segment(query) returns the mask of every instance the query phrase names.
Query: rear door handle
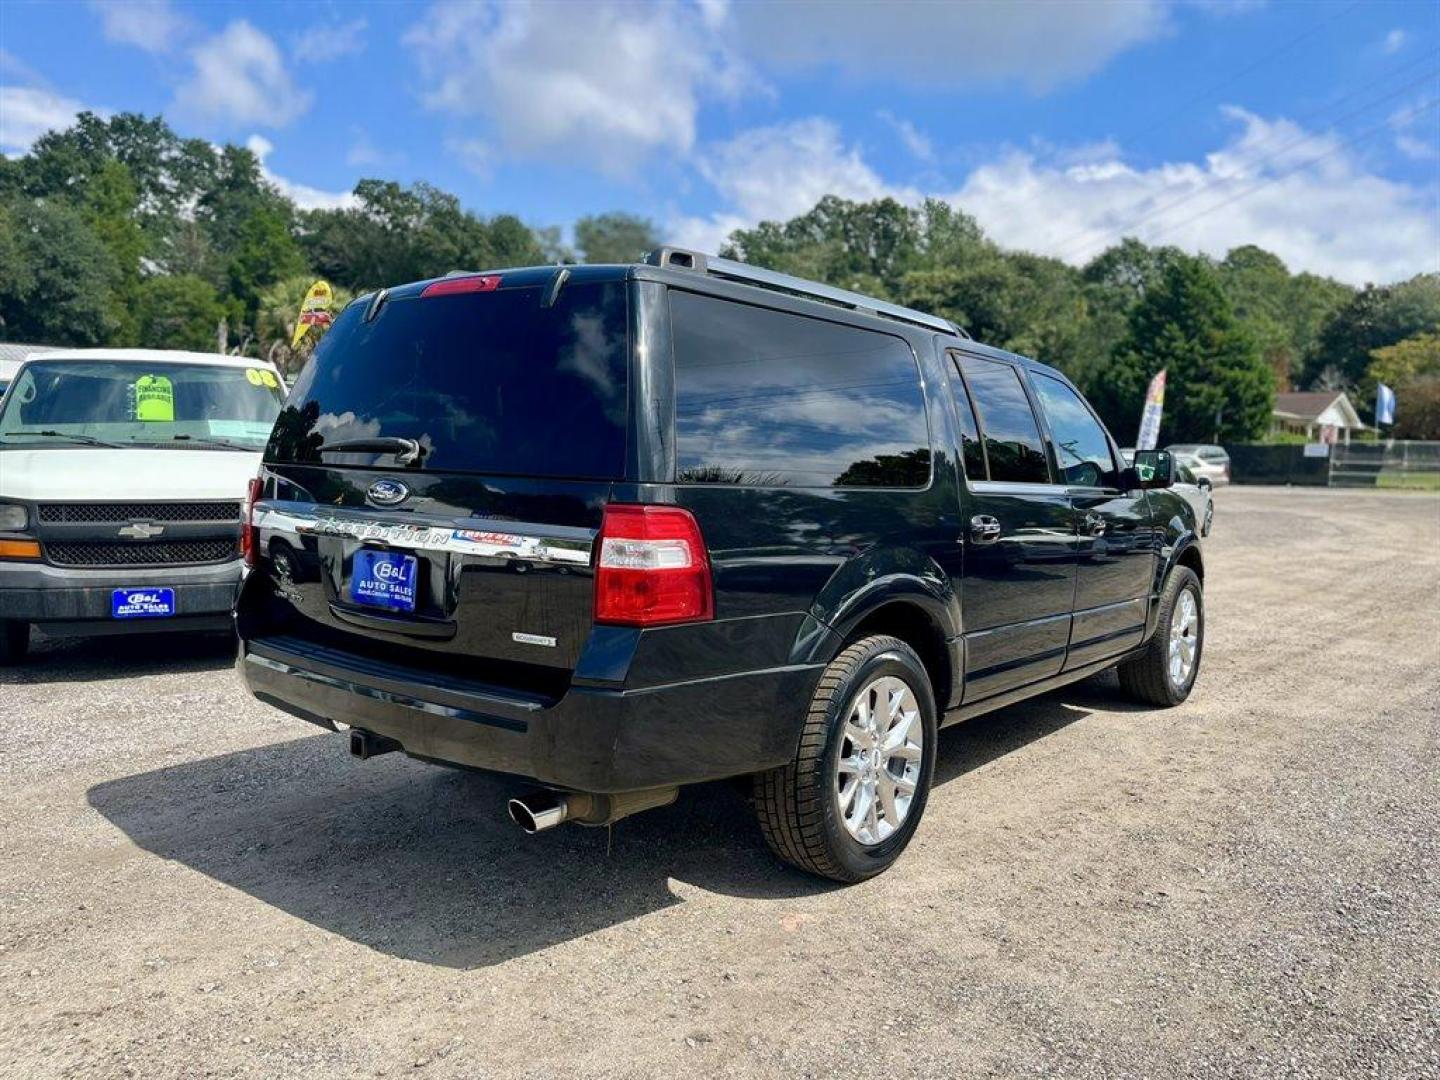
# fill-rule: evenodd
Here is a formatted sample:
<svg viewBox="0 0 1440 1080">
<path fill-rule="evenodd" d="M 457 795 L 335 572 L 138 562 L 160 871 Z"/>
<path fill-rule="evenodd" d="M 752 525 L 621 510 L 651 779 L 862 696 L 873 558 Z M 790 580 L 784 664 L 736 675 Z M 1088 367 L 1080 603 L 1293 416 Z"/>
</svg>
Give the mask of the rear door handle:
<svg viewBox="0 0 1440 1080">
<path fill-rule="evenodd" d="M 970 530 L 972 541 L 978 544 L 986 544 L 993 543 L 999 540 L 1001 536 L 1001 525 L 998 519 L 989 515 L 974 515 L 970 523 Z"/>
<path fill-rule="evenodd" d="M 1101 536 L 1106 532 L 1107 524 L 1104 518 L 1096 513 L 1090 512 L 1085 515 L 1084 520 L 1084 528 L 1086 533 L 1093 537 Z"/>
</svg>

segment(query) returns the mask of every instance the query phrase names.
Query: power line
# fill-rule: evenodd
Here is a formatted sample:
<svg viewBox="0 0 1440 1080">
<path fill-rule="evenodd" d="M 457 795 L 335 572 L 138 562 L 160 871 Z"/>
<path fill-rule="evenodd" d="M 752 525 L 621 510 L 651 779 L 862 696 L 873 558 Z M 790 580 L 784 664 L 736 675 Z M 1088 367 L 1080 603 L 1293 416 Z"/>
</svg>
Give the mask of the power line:
<svg viewBox="0 0 1440 1080">
<path fill-rule="evenodd" d="M 1325 153 L 1266 179 L 1250 188 L 1184 219 L 1164 226 L 1152 233 L 1152 237 L 1164 234 L 1191 223 L 1249 196 L 1302 170 L 1310 167 L 1371 136 L 1389 129 L 1388 121 L 1373 126 L 1330 149 Z M 1426 102 L 1410 111 L 1412 116 L 1418 116 L 1440 105 L 1440 97 Z"/>
<path fill-rule="evenodd" d="M 1306 30 L 1288 39 L 1276 47 L 1189 98 L 1179 106 L 1159 116 L 1147 126 L 1129 131 L 1121 136 L 1122 140 L 1131 141 L 1158 129 L 1225 87 L 1256 70 L 1260 69 L 1274 59 L 1319 33 L 1324 28 L 1361 6 L 1364 0 L 1355 1 L 1314 24 Z M 1019 210 L 1040 198 L 1042 193 L 1037 192 L 1012 208 L 1012 212 Z"/>
<path fill-rule="evenodd" d="M 1080 254 L 1098 245 L 1103 245 L 1132 232 L 1155 218 L 1229 183 L 1226 179 L 1214 179 L 1170 202 L 1146 211 L 1121 226 L 1106 228 L 1102 237 L 1096 238 L 1089 229 L 1071 234 L 1052 247 L 1053 257 L 1063 259 Z M 1435 69 L 1332 120 L 1332 124 L 1346 121 L 1400 96 L 1440 75 L 1440 69 Z M 1247 168 L 1254 168 L 1275 160 L 1296 147 L 1319 138 L 1321 134 L 1305 134 L 1265 153 L 1241 158 L 1239 164 Z M 1413 61 L 1332 101 L 1322 108 L 1303 115 L 1295 123 L 1306 122 L 1346 100 L 1415 66 L 1418 61 Z M 1431 62 L 1438 53 L 1419 58 L 1424 62 Z"/>
</svg>

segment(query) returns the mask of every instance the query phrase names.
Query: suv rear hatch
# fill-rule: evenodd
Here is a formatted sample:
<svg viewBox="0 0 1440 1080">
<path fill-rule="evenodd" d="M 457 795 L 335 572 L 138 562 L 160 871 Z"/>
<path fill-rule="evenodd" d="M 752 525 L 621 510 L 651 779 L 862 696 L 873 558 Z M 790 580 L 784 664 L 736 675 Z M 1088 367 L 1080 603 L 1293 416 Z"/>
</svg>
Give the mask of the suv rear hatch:
<svg viewBox="0 0 1440 1080">
<path fill-rule="evenodd" d="M 257 558 L 242 610 L 246 637 L 270 637 L 327 657 L 418 670 L 433 678 L 485 683 L 550 699 L 563 693 L 594 619 L 591 553 L 612 485 L 624 476 L 630 365 L 627 288 L 623 267 L 528 270 L 447 278 L 358 299 L 340 316 L 297 381 L 267 448 L 253 535 Z M 262 618 L 250 601 L 263 590 Z"/>
</svg>

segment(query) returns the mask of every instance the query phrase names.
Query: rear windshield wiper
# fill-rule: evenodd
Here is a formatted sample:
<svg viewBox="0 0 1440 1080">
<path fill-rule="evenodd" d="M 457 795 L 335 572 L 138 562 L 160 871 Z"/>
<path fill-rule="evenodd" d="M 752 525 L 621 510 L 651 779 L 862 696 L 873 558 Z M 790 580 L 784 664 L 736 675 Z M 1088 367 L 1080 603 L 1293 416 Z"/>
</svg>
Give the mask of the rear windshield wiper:
<svg viewBox="0 0 1440 1080">
<path fill-rule="evenodd" d="M 170 437 L 172 441 L 189 441 L 208 446 L 245 452 L 257 452 L 257 448 L 245 446 L 224 440 L 194 436 L 187 434 L 177 434 Z"/>
<path fill-rule="evenodd" d="M 42 430 L 38 431 L 17 431 L 6 433 L 8 436 L 45 437 L 63 438 L 77 443 L 108 448 L 125 448 L 127 444 L 115 443 L 80 433 L 69 433 L 53 430 Z"/>
<path fill-rule="evenodd" d="M 420 444 L 417 440 L 390 436 L 351 439 L 328 443 L 318 449 L 320 453 L 338 452 L 377 453 L 382 454 L 395 453 L 397 462 L 407 465 L 415 464 L 422 460 L 428 449 Z"/>
</svg>

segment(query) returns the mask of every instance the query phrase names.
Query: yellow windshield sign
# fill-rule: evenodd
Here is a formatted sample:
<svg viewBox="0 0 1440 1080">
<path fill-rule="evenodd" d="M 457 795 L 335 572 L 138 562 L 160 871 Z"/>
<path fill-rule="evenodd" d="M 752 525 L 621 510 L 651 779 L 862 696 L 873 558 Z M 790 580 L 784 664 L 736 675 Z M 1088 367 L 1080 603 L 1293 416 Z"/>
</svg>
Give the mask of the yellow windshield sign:
<svg viewBox="0 0 1440 1080">
<path fill-rule="evenodd" d="M 174 422 L 174 392 L 171 380 L 163 376 L 147 375 L 136 380 L 134 387 L 136 419 L 142 422 Z"/>
</svg>

